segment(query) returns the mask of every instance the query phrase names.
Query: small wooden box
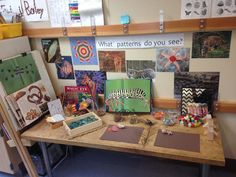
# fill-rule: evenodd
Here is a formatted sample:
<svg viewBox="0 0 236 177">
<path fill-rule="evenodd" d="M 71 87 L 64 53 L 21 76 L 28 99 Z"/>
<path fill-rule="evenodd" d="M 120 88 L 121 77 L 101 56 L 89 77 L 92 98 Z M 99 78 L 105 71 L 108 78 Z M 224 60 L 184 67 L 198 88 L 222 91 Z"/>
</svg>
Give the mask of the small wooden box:
<svg viewBox="0 0 236 177">
<path fill-rule="evenodd" d="M 73 119 L 63 121 L 63 125 L 65 128 L 65 129 L 70 137 L 71 138 L 81 135 L 94 130 L 99 127 L 102 126 L 102 122 L 101 118 L 98 117 L 95 113 L 91 112 L 89 112 L 89 113 L 78 116 Z M 81 121 L 79 120 L 85 119 L 91 116 L 94 116 L 96 120 L 90 123 L 71 129 L 69 126 L 71 123 Z"/>
</svg>

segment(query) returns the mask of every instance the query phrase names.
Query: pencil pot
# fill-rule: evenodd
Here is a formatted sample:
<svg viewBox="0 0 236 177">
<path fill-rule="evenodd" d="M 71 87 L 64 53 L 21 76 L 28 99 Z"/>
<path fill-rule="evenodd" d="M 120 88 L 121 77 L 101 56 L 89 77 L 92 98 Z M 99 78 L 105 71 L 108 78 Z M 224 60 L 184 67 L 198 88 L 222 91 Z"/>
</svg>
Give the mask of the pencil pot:
<svg viewBox="0 0 236 177">
<path fill-rule="evenodd" d="M 0 27 L 0 40 L 2 36 L 3 39 L 7 38 L 10 38 L 22 36 L 22 23 L 12 23 L 10 24 L 1 24 Z"/>
</svg>

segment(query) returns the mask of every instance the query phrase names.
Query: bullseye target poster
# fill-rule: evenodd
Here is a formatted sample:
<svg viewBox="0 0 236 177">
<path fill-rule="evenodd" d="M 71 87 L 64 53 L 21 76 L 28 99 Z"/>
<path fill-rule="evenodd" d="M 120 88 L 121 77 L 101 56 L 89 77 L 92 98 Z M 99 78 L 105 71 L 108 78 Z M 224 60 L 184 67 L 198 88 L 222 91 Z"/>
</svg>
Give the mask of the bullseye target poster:
<svg viewBox="0 0 236 177">
<path fill-rule="evenodd" d="M 74 65 L 96 65 L 98 64 L 96 48 L 95 42 L 95 38 L 93 37 L 78 37 L 74 38 L 70 38 L 70 41 L 72 53 L 72 60 Z"/>
</svg>

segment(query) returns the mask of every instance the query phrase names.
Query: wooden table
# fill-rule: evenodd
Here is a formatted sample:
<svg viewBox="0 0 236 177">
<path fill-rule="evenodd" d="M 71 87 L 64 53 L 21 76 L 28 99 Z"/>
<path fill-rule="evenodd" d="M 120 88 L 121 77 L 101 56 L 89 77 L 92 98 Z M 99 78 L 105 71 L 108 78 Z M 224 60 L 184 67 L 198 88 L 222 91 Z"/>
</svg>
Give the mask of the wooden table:
<svg viewBox="0 0 236 177">
<path fill-rule="evenodd" d="M 224 152 L 223 151 L 220 132 L 218 128 L 218 135 L 214 141 L 209 141 L 204 133 L 204 127 L 190 128 L 179 125 L 168 127 L 169 130 L 181 132 L 191 133 L 195 133 L 200 134 L 200 153 L 174 149 L 158 147 L 153 145 L 155 141 L 157 134 L 157 130 L 162 126 L 162 122 L 154 120 L 151 115 L 139 115 L 138 118 L 144 120 L 149 119 L 157 123 L 152 127 L 148 133 L 148 126 L 143 123 L 139 123 L 134 125 L 131 125 L 128 120 L 128 116 L 125 117 L 126 121 L 122 123 L 130 126 L 137 126 L 144 127 L 143 134 L 138 144 L 132 144 L 120 142 L 101 140 L 100 139 L 109 124 L 116 124 L 113 120 L 113 115 L 107 113 L 105 116 L 101 117 L 105 124 L 104 127 L 93 132 L 77 137 L 70 139 L 66 133 L 63 127 L 55 129 L 51 129 L 49 125 L 43 119 L 42 121 L 23 133 L 21 136 L 25 139 L 32 140 L 40 142 L 48 175 L 50 177 L 52 176 L 51 170 L 49 165 L 48 156 L 46 149 L 45 142 L 77 146 L 94 148 L 132 153 L 159 157 L 197 163 L 201 164 L 201 177 L 208 177 L 209 165 L 224 166 L 225 162 Z M 149 134 L 147 141 L 145 145 L 143 143 L 146 138 L 147 138 L 147 134 Z"/>
</svg>

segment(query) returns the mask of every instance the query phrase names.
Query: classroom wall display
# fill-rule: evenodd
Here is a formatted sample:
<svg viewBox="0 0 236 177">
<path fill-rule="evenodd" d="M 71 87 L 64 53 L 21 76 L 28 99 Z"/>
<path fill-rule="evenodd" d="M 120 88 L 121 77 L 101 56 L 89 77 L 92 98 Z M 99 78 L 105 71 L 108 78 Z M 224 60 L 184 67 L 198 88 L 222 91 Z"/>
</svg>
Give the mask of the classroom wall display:
<svg viewBox="0 0 236 177">
<path fill-rule="evenodd" d="M 156 67 L 156 71 L 159 72 L 185 72 L 189 71 L 189 66 L 190 52 L 190 48 L 158 48 L 157 51 L 157 56 L 156 63 L 157 61 Z"/>
<path fill-rule="evenodd" d="M 150 112 L 151 110 L 151 80 L 141 79 L 118 79 L 114 80 L 107 80 L 105 85 L 105 101 L 106 111 L 111 112 Z"/>
<path fill-rule="evenodd" d="M 182 72 L 178 73 L 175 73 L 174 76 L 174 97 L 180 99 L 181 97 L 182 88 L 203 88 L 213 90 L 214 95 L 213 100 L 217 101 L 218 99 L 219 81 L 220 77 L 220 73 L 218 72 Z"/>
<path fill-rule="evenodd" d="M 210 16 L 215 17 L 223 17 L 236 16 L 236 1 L 234 0 L 214 0 L 214 3 L 212 3 L 212 13 L 211 11 L 212 15 Z"/>
<path fill-rule="evenodd" d="M 155 71 L 156 63 L 155 61 L 147 60 L 127 60 L 126 63 L 126 68 L 128 77 L 134 79 L 154 79 L 155 77 Z"/>
<path fill-rule="evenodd" d="M 25 21 L 29 22 L 32 21 L 48 21 L 49 19 L 48 15 L 47 6 L 46 0 L 39 0 L 41 1 L 35 0 L 21 0 L 21 3 Z"/>
<path fill-rule="evenodd" d="M 70 56 L 62 56 L 61 59 L 62 61 L 59 63 L 55 63 L 56 66 L 58 79 L 74 79 L 74 71 L 72 63 L 72 60 Z"/>
<path fill-rule="evenodd" d="M 166 47 L 175 47 L 179 46 L 179 47 L 184 45 L 184 34 L 182 33 L 171 33 L 169 34 L 165 34 L 145 35 L 141 35 L 123 36 L 103 37 L 96 37 L 96 45 L 97 49 L 106 49 L 125 48 L 147 48 Z"/>
<path fill-rule="evenodd" d="M 40 80 L 40 75 L 34 60 L 31 54 L 27 54 L 26 56 L 17 56 L 17 57 L 6 60 L 3 61 L 0 65 L 0 80 L 2 83 L 7 94 L 10 94 L 27 86 L 28 85 Z"/>
<path fill-rule="evenodd" d="M 100 69 L 101 71 L 116 72 L 125 72 L 125 51 L 98 51 L 99 61 Z"/>
<path fill-rule="evenodd" d="M 74 38 L 70 38 L 71 49 L 72 51 L 72 56 L 73 64 L 76 65 L 97 65 L 98 63 L 97 59 L 97 55 L 95 43 L 95 38 L 93 37 L 78 37 Z"/>
<path fill-rule="evenodd" d="M 230 48 L 231 39 L 231 35 L 232 31 L 217 31 L 213 32 L 197 32 L 193 33 L 192 52 L 192 58 L 229 58 Z"/>
<path fill-rule="evenodd" d="M 104 92 L 104 85 L 106 78 L 106 72 L 98 71 L 81 71 L 75 70 L 75 72 L 76 82 L 77 86 L 88 86 L 91 92 L 92 92 L 91 94 L 93 97 L 96 94 L 103 94 Z M 95 93 L 92 91 L 96 90 L 96 93 Z M 97 89 L 94 89 L 95 88 Z"/>
<path fill-rule="evenodd" d="M 211 15 L 211 0 L 182 0 L 181 3 L 181 18 L 184 19 L 188 19 L 205 18 L 209 18 Z"/>
<path fill-rule="evenodd" d="M 45 57 L 46 62 L 51 63 L 60 63 L 61 61 L 61 54 L 60 49 L 59 42 L 57 38 L 52 38 L 48 39 L 42 39 L 41 41 L 44 54 L 44 59 Z"/>
<path fill-rule="evenodd" d="M 15 114 L 15 116 L 19 118 L 18 121 L 20 120 L 19 124 L 20 123 L 21 127 L 24 127 L 30 124 L 36 120 L 44 113 L 48 110 L 47 104 L 51 99 L 49 94 L 45 88 L 41 80 L 29 85 L 26 87 L 11 94 L 6 97 L 9 104 L 11 108 Z"/>
</svg>

